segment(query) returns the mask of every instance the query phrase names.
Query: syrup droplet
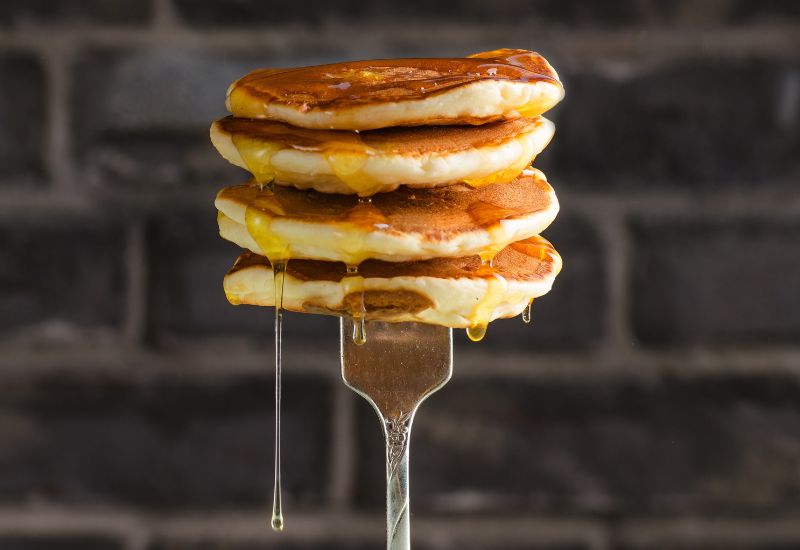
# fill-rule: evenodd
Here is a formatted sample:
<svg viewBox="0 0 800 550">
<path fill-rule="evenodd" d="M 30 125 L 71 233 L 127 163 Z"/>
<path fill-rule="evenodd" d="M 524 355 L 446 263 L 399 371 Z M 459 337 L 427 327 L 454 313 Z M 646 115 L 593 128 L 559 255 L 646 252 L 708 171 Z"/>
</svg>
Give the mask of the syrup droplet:
<svg viewBox="0 0 800 550">
<path fill-rule="evenodd" d="M 284 526 L 282 510 L 281 465 L 281 385 L 282 363 L 282 310 L 285 282 L 286 261 L 273 261 L 273 268 L 275 295 L 275 448 L 273 506 L 271 525 L 273 530 L 282 531 Z"/>
<path fill-rule="evenodd" d="M 476 342 L 482 340 L 486 333 L 489 324 L 493 319 L 495 310 L 502 301 L 506 293 L 508 283 L 505 278 L 499 274 L 494 272 L 491 268 L 485 268 L 491 271 L 491 277 L 487 278 L 487 287 L 484 295 L 477 304 L 471 316 L 472 325 L 467 330 L 467 334 L 470 339 Z"/>
<path fill-rule="evenodd" d="M 467 336 L 471 341 L 476 342 L 481 341 L 484 337 L 487 331 L 487 324 L 480 324 L 466 329 Z"/>
<path fill-rule="evenodd" d="M 352 337 L 355 344 L 360 346 L 365 344 L 367 339 L 365 325 L 365 320 L 363 316 L 354 318 L 353 336 Z"/>
<path fill-rule="evenodd" d="M 523 323 L 530 324 L 532 319 L 531 316 L 531 311 L 534 300 L 535 299 L 531 298 L 525 309 L 522 314 Z"/>
<path fill-rule="evenodd" d="M 348 275 L 341 280 L 346 301 L 346 306 L 354 322 L 352 338 L 355 345 L 363 345 L 366 341 L 366 333 L 365 324 L 366 312 L 364 292 L 364 278 L 358 274 L 358 264 L 346 264 L 346 270 Z M 346 299 L 354 294 L 357 298 L 357 303 L 353 304 Z"/>
</svg>

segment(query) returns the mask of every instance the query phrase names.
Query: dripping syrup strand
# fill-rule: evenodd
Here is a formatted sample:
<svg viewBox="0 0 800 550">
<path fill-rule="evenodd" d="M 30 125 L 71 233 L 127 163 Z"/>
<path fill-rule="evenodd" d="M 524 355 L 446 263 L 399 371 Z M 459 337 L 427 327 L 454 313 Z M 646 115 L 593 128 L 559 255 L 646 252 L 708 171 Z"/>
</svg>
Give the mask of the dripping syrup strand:
<svg viewBox="0 0 800 550">
<path fill-rule="evenodd" d="M 362 288 L 359 294 L 359 313 L 353 316 L 353 328 L 352 339 L 355 344 L 360 346 L 366 343 L 365 314 L 364 292 Z M 346 266 L 347 274 L 354 275 L 358 273 L 358 265 L 349 264 Z M 360 197 L 358 202 L 362 203 L 362 199 Z M 371 198 L 366 200 L 371 203 Z"/>
<path fill-rule="evenodd" d="M 532 297 L 523 312 L 522 317 L 523 322 L 527 324 L 530 324 L 532 319 L 531 317 L 531 313 L 532 307 L 534 300 Z"/>
<path fill-rule="evenodd" d="M 362 345 L 366 343 L 365 316 L 365 311 L 363 289 L 360 294 L 360 305 L 359 303 L 360 314 L 354 320 L 352 339 L 356 345 Z M 358 274 L 358 265 L 347 264 L 347 274 Z M 359 196 L 357 200 L 359 204 L 372 204 L 372 197 L 365 197 Z"/>
<path fill-rule="evenodd" d="M 275 442 L 273 505 L 271 526 L 274 531 L 283 531 L 284 523 L 282 510 L 281 469 L 281 385 L 282 363 L 282 308 L 285 278 L 286 261 L 274 261 L 273 266 L 275 293 Z"/>
</svg>

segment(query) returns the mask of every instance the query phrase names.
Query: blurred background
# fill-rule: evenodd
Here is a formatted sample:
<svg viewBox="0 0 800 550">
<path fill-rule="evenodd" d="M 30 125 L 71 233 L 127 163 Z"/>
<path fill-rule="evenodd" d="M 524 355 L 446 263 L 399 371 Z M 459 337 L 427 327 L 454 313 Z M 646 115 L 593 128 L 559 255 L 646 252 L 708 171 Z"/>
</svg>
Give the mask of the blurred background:
<svg viewBox="0 0 800 550">
<path fill-rule="evenodd" d="M 560 71 L 568 95 L 550 116 L 558 127 L 555 140 L 537 161 L 561 197 L 562 213 L 547 233 L 566 261 L 553 292 L 536 302 L 530 327 L 517 319 L 494 323 L 483 343 L 470 344 L 459 330 L 454 380 L 422 408 L 415 424 L 411 471 L 415 549 L 663 550 L 800 549 L 800 2 L 792 0 L 492 0 L 440 1 L 94 0 L 1 0 L 0 5 L 0 550 L 213 550 L 381 548 L 383 544 L 383 441 L 373 411 L 339 382 L 336 319 L 291 315 L 285 323 L 284 454 L 286 532 L 277 536 L 267 526 L 272 486 L 272 311 L 227 305 L 220 280 L 239 250 L 217 237 L 213 199 L 217 188 L 245 180 L 245 173 L 226 164 L 209 145 L 208 125 L 223 114 L 226 85 L 253 68 L 375 57 L 460 55 L 502 47 L 537 49 Z"/>
</svg>

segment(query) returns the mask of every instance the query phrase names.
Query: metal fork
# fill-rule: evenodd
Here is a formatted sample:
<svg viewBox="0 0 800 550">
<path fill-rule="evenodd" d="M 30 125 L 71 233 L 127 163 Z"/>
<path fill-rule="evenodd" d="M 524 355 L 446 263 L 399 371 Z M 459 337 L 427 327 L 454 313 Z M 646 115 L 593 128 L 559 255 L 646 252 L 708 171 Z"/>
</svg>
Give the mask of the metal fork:
<svg viewBox="0 0 800 550">
<path fill-rule="evenodd" d="M 414 416 L 421 402 L 444 385 L 452 376 L 452 330 L 445 327 L 413 323 L 366 322 L 366 343 L 358 346 L 353 339 L 354 324 L 350 317 L 342 317 L 340 325 L 342 376 L 346 385 L 365 398 L 375 409 L 381 421 L 386 443 L 387 521 L 387 550 L 410 550 L 410 525 L 408 464 L 410 435 Z"/>
</svg>

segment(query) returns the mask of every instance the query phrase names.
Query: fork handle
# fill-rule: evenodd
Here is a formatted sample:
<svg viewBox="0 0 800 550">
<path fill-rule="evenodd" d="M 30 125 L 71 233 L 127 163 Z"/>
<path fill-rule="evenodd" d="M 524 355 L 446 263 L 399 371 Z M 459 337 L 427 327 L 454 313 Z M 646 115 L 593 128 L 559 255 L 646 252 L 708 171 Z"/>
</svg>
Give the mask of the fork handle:
<svg viewBox="0 0 800 550">
<path fill-rule="evenodd" d="M 409 446 L 411 423 L 413 414 L 409 414 L 385 421 L 386 451 L 387 495 L 387 550 L 410 550 L 410 512 L 408 468 L 409 464 Z"/>
</svg>

